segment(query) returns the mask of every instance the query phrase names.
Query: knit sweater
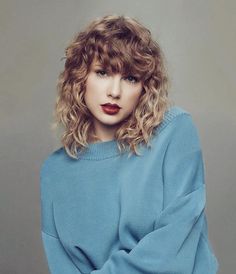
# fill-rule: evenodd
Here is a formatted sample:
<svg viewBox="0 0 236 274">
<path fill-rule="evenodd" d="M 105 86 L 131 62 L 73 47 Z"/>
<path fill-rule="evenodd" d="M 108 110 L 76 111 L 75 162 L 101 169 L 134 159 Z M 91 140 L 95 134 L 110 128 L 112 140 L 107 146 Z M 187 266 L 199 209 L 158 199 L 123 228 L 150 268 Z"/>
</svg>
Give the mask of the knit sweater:
<svg viewBox="0 0 236 274">
<path fill-rule="evenodd" d="M 178 106 L 171 106 L 165 113 L 164 118 L 161 123 L 155 128 L 150 148 L 143 145 L 138 146 L 142 156 L 132 155 L 128 158 L 128 152 L 120 154 L 115 140 L 90 143 L 88 149 L 81 154 L 78 160 L 69 157 L 63 146 L 50 154 L 42 163 L 40 171 L 41 215 L 41 235 L 50 273 L 55 274 L 79 274 L 83 273 L 102 274 L 216 274 L 219 265 L 208 237 L 208 228 L 205 210 L 206 202 L 206 192 L 203 157 L 197 129 L 189 112 Z"/>
</svg>

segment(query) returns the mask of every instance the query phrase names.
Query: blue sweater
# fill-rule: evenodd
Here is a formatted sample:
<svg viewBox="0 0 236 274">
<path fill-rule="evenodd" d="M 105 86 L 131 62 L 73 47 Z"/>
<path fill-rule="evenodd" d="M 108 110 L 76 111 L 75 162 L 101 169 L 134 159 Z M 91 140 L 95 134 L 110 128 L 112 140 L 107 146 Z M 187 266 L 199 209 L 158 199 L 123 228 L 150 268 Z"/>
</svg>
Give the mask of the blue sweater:
<svg viewBox="0 0 236 274">
<path fill-rule="evenodd" d="M 190 113 L 178 106 L 173 106 L 166 112 L 162 123 L 155 128 L 155 133 L 151 142 L 151 149 L 144 146 L 138 146 L 142 156 L 133 155 L 128 158 L 128 153 L 120 154 L 115 140 L 95 143 L 91 143 L 79 160 L 72 159 L 66 153 L 63 146 L 52 153 L 44 160 L 40 169 L 41 211 L 41 232 L 43 244 L 49 268 L 52 274 L 78 274 L 83 273 L 104 274 L 217 274 L 219 264 L 209 241 L 206 215 L 205 211 L 206 199 L 206 188 L 204 178 L 204 165 L 198 133 Z"/>
</svg>

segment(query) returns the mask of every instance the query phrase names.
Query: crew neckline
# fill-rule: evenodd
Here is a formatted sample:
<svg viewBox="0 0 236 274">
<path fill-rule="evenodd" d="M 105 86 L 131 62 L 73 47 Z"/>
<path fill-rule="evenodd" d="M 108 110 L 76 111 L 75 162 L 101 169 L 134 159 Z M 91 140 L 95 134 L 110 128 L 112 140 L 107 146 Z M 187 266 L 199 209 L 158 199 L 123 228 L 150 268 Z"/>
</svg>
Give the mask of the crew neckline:
<svg viewBox="0 0 236 274">
<path fill-rule="evenodd" d="M 120 152 L 118 146 L 118 141 L 115 139 L 111 139 L 113 140 L 94 142 L 96 143 L 89 143 L 88 147 L 81 153 L 79 150 L 78 157 L 82 159 L 95 160 L 100 160 L 117 156 L 121 153 Z"/>
<path fill-rule="evenodd" d="M 114 157 L 121 155 L 121 153 L 119 150 L 118 146 L 118 142 L 115 138 L 111 140 L 107 141 L 101 141 L 93 143 L 89 143 L 87 147 L 83 152 L 79 150 L 77 154 L 78 158 L 78 159 L 95 160 L 101 160 Z M 182 108 L 177 106 L 172 106 L 168 109 L 167 109 L 164 115 L 164 119 L 162 121 L 155 129 L 155 134 L 159 132 L 159 134 L 172 119 L 180 114 L 184 114 L 189 113 Z"/>
</svg>

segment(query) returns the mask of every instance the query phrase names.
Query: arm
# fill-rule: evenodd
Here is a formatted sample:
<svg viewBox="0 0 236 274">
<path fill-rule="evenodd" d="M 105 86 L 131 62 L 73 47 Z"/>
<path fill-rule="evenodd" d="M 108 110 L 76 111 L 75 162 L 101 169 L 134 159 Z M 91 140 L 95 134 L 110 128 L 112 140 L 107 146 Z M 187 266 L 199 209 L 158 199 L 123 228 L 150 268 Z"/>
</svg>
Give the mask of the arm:
<svg viewBox="0 0 236 274">
<path fill-rule="evenodd" d="M 66 252 L 60 240 L 57 235 L 57 232 L 54 225 L 52 211 L 52 196 L 53 190 L 52 183 L 48 180 L 46 172 L 44 172 L 44 164 L 40 171 L 40 175 L 41 207 L 41 235 L 44 249 L 48 264 L 49 269 L 51 274 L 81 274 L 80 270 L 76 266 L 73 262 L 70 257 Z"/>
<path fill-rule="evenodd" d="M 164 199 L 163 210 L 156 218 L 154 230 L 143 237 L 131 251 L 119 250 L 113 253 L 100 269 L 92 271 L 91 274 L 171 274 L 188 274 L 193 273 L 194 266 L 202 229 L 204 219 L 205 197 L 205 189 L 203 161 L 197 133 L 196 129 L 192 122 L 190 115 L 180 115 L 175 122 L 170 125 L 171 134 L 170 139 L 165 155 L 163 166 Z M 213 266 L 208 263 L 208 268 L 203 265 L 204 273 L 213 274 Z"/>
<path fill-rule="evenodd" d="M 54 236 L 45 233 L 42 229 L 41 234 L 44 248 L 49 268 L 51 274 L 81 274 L 81 273 L 71 260 L 70 258 L 65 251 L 59 239 Z"/>
</svg>

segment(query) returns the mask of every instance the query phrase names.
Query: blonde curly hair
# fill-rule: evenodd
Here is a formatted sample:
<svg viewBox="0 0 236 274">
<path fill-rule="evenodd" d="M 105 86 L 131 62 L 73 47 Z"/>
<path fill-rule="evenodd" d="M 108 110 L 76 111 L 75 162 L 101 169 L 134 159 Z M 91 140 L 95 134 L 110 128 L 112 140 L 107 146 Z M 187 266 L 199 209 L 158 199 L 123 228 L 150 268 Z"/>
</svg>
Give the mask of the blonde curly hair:
<svg viewBox="0 0 236 274">
<path fill-rule="evenodd" d="M 55 107 L 53 115 L 55 120 L 52 125 L 53 129 L 60 127 L 62 125 L 64 131 L 61 137 L 61 141 L 68 155 L 73 158 L 78 159 L 78 150 L 82 151 L 87 148 L 91 139 L 98 140 L 100 139 L 95 135 L 92 122 L 92 115 L 85 104 L 84 97 L 87 77 L 89 70 L 94 58 L 98 59 L 103 66 L 110 69 L 112 72 L 124 74 L 131 73 L 138 75 L 143 84 L 143 90 L 136 107 L 126 120 L 125 119 L 115 133 L 115 137 L 120 153 L 128 148 L 131 152 L 139 155 L 137 148 L 139 144 L 144 143 L 148 146 L 154 130 L 163 120 L 165 111 L 170 107 L 171 103 L 168 97 L 169 79 L 166 72 L 164 55 L 158 43 L 152 39 L 151 32 L 135 19 L 127 16 L 121 16 L 112 14 L 94 20 L 82 31 L 75 35 L 72 41 L 65 49 L 65 63 L 64 70 L 60 73 L 57 84 L 58 95 L 56 99 Z"/>
</svg>

